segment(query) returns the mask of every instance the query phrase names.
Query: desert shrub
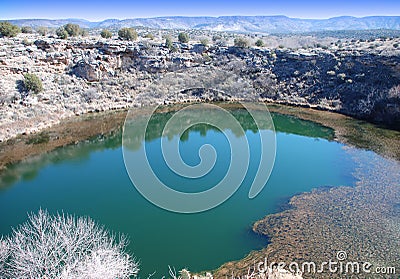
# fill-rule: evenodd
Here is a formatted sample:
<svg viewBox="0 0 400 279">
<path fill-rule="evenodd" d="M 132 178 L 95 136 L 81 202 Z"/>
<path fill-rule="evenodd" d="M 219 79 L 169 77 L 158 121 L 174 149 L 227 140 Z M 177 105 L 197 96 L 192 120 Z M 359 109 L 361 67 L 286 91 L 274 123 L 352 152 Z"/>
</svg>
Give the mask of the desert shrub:
<svg viewBox="0 0 400 279">
<path fill-rule="evenodd" d="M 219 35 L 213 35 L 212 40 L 214 42 L 215 42 L 222 39 L 223 38 Z"/>
<path fill-rule="evenodd" d="M 145 38 L 147 38 L 151 40 L 155 40 L 153 39 L 155 38 L 153 34 L 149 33 L 148 32 L 145 36 Z"/>
<path fill-rule="evenodd" d="M 118 31 L 118 35 L 121 39 L 126 40 L 136 40 L 138 35 L 137 34 L 136 30 L 133 28 L 122 28 Z"/>
<path fill-rule="evenodd" d="M 85 29 L 81 28 L 80 31 L 79 35 L 85 37 L 89 35 L 89 33 L 87 29 Z"/>
<path fill-rule="evenodd" d="M 106 29 L 102 30 L 100 34 L 102 38 L 111 38 L 112 36 L 112 32 Z"/>
<path fill-rule="evenodd" d="M 22 42 L 23 45 L 25 46 L 29 46 L 33 44 L 33 42 L 28 40 L 29 39 L 25 38 L 24 39 Z"/>
<path fill-rule="evenodd" d="M 264 46 L 264 42 L 260 39 L 258 39 L 255 43 L 256 46 L 259 47 L 263 47 Z"/>
<path fill-rule="evenodd" d="M 182 32 L 180 33 L 179 33 L 178 37 L 178 41 L 181 43 L 188 43 L 189 41 L 189 35 L 186 33 Z"/>
<path fill-rule="evenodd" d="M 2 275 L 11 278 L 58 278 L 62 279 L 73 278 L 79 279 L 88 278 L 129 278 L 137 275 L 139 269 L 135 259 L 125 252 L 127 242 L 125 237 L 121 236 L 117 239 L 106 230 L 89 218 L 77 217 L 61 214 L 53 216 L 46 211 L 41 210 L 36 214 L 29 215 L 28 221 L 17 227 L 6 241 L 8 248 L 7 257 L 0 263 L 4 264 Z"/>
<path fill-rule="evenodd" d="M 46 35 L 48 32 L 48 28 L 46 27 L 40 26 L 42 27 L 38 27 L 37 29 L 37 33 L 41 35 L 42 36 L 46 36 Z"/>
<path fill-rule="evenodd" d="M 35 93 L 38 93 L 42 91 L 43 89 L 42 82 L 39 78 L 39 77 L 34 74 L 32 74 L 26 73 L 28 74 L 24 74 L 24 86 L 25 90 L 29 92 L 31 91 Z"/>
<path fill-rule="evenodd" d="M 226 47 L 228 46 L 228 42 L 225 40 L 222 39 L 214 43 L 218 46 L 221 47 Z"/>
<path fill-rule="evenodd" d="M 25 26 L 21 27 L 21 32 L 24 33 L 33 33 L 33 31 L 32 27 L 28 26 Z"/>
<path fill-rule="evenodd" d="M 85 102 L 90 103 L 94 100 L 99 98 L 100 94 L 99 96 L 98 91 L 93 88 L 86 90 L 81 93 L 83 98 L 84 98 Z"/>
<path fill-rule="evenodd" d="M 50 140 L 50 135 L 46 132 L 42 132 L 38 134 L 34 134 L 25 141 L 26 144 L 32 144 L 36 145 L 37 144 L 48 143 Z"/>
<path fill-rule="evenodd" d="M 241 37 L 237 37 L 239 38 L 235 38 L 234 41 L 234 46 L 242 48 L 248 47 L 249 45 L 248 41 L 245 38 Z"/>
<path fill-rule="evenodd" d="M 0 22 L 0 37 L 15 37 L 21 31 L 19 27 L 8 22 Z"/>
<path fill-rule="evenodd" d="M 67 23 L 69 24 L 64 25 L 64 28 L 66 32 L 67 32 L 69 36 L 75 36 L 82 35 L 82 31 L 81 27 L 77 24 Z"/>
<path fill-rule="evenodd" d="M 200 40 L 200 44 L 202 44 L 204 46 L 208 46 L 209 42 L 210 41 L 206 38 L 204 38 Z"/>
<path fill-rule="evenodd" d="M 59 27 L 56 31 L 56 36 L 57 34 L 58 38 L 63 39 L 67 39 L 68 37 L 68 32 L 63 28 L 65 27 Z"/>
<path fill-rule="evenodd" d="M 170 37 L 166 37 L 165 42 L 165 46 L 170 49 L 170 50 L 174 48 L 172 40 Z"/>
<path fill-rule="evenodd" d="M 204 62 L 211 62 L 212 60 L 212 59 L 208 54 L 204 53 L 203 52 L 202 57 Z"/>
</svg>

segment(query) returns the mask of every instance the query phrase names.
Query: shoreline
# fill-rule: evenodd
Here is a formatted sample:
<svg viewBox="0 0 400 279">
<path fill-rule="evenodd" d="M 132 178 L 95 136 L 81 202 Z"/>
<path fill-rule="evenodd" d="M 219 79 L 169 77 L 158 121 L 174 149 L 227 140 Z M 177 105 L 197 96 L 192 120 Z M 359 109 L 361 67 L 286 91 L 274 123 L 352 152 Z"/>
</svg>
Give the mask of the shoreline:
<svg viewBox="0 0 400 279">
<path fill-rule="evenodd" d="M 64 119 L 59 123 L 32 134 L 19 135 L 4 142 L 0 143 L 0 174 L 9 164 L 13 164 L 33 156 L 39 155 L 53 150 L 57 148 L 71 144 L 75 144 L 95 136 L 106 135 L 121 128 L 124 122 L 126 116 L 127 110 L 118 110 L 112 111 L 85 114 L 81 116 L 75 116 Z"/>
<path fill-rule="evenodd" d="M 74 115 L 59 119 L 56 123 L 49 122 L 39 128 L 34 128 L 29 132 L 20 133 L 15 135 L 0 143 L 0 172 L 9 164 L 13 164 L 32 156 L 51 151 L 56 148 L 75 143 L 86 139 L 90 137 L 107 133 L 122 126 L 129 109 L 130 108 L 112 109 L 102 111 L 92 111 L 84 113 L 80 115 Z M 165 106 L 167 110 L 173 110 L 189 103 L 197 103 L 189 98 L 178 103 L 171 103 Z M 239 107 L 238 103 L 228 101 L 221 104 L 225 107 Z M 103 122 L 103 120 L 108 120 L 105 128 Z M 279 108 L 286 105 L 276 104 Z M 96 129 L 100 124 L 102 129 Z M 159 106 L 159 110 L 162 111 L 163 107 Z M 115 127 L 112 126 L 114 122 Z"/>
<path fill-rule="evenodd" d="M 106 111 L 90 112 L 75 116 L 60 119 L 58 123 L 51 125 L 31 133 L 19 134 L 3 142 L 0 142 L 0 173 L 7 165 L 19 162 L 29 157 L 50 151 L 56 148 L 82 141 L 94 136 L 101 135 L 105 135 L 122 127 L 128 112 L 127 108 L 122 109 L 111 109 Z M 271 113 L 276 113 L 293 116 L 305 120 L 314 122 L 327 127 L 333 129 L 335 134 L 335 140 L 362 149 L 369 149 L 385 157 L 400 160 L 400 131 L 392 130 L 381 128 L 371 123 L 353 118 L 336 112 L 322 110 L 291 105 L 285 105 L 265 102 Z M 179 103 L 171 104 L 167 106 L 171 108 L 189 104 L 188 103 L 193 101 L 189 99 Z M 234 102 L 224 102 L 220 104 L 224 107 L 238 107 L 238 103 Z"/>
</svg>

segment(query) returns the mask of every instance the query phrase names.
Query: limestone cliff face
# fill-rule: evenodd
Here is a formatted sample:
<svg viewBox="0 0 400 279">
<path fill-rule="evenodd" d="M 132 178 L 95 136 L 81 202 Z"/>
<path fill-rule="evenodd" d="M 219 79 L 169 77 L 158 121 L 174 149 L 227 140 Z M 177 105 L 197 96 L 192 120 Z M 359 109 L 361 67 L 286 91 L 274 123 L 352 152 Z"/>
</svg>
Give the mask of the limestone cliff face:
<svg viewBox="0 0 400 279">
<path fill-rule="evenodd" d="M 185 79 L 184 74 L 201 73 L 214 83 L 223 82 L 227 83 L 228 75 L 234 81 L 246 83 L 253 96 L 260 100 L 303 106 L 335 111 L 400 129 L 400 51 L 395 48 L 389 49 L 393 42 L 388 43 L 388 50 L 380 51 L 348 45 L 347 48 L 289 50 L 285 49 L 245 48 L 175 44 L 176 51 L 172 52 L 162 44 L 145 41 L 135 42 L 127 42 L 116 40 L 101 40 L 97 37 L 80 38 L 69 40 L 60 40 L 52 38 L 39 38 L 34 35 L 24 35 L 29 37 L 0 38 L 0 91 L 1 141 L 20 133 L 34 131 L 56 122 L 65 117 L 88 112 L 122 108 L 149 103 L 164 103 L 171 98 L 172 88 L 167 82 L 153 94 L 144 95 L 147 89 L 169 74 L 180 72 L 180 79 Z M 36 73 L 42 80 L 44 91 L 38 94 L 26 94 L 18 85 L 26 72 Z M 210 90 L 202 90 L 209 95 L 203 96 L 200 90 L 183 90 L 177 92 L 173 101 L 198 100 L 221 100 L 220 94 L 210 96 Z M 237 91 L 231 90 L 224 100 L 247 98 L 238 86 Z M 211 82 L 203 87 L 214 87 Z"/>
<path fill-rule="evenodd" d="M 379 123 L 383 123 L 400 128 L 400 97 L 399 93 L 400 75 L 399 67 L 400 61 L 400 56 L 384 56 L 355 51 L 353 52 L 322 52 L 311 55 L 307 55 L 296 53 L 278 52 L 271 71 L 276 77 L 277 88 L 274 92 L 264 93 L 263 96 L 270 97 L 277 101 L 282 101 L 295 104 L 302 104 L 340 112 L 345 114 Z"/>
<path fill-rule="evenodd" d="M 400 56 L 395 54 L 391 55 L 381 55 L 367 51 L 350 50 L 346 51 L 329 51 L 319 50 L 309 51 L 268 50 L 212 47 L 208 48 L 201 48 L 197 45 L 193 46 L 183 46 L 178 53 L 170 54 L 168 50 L 162 47 L 149 48 L 142 45 L 113 52 L 108 51 L 109 45 L 101 45 L 97 50 L 115 57 L 121 63 L 119 67 L 126 71 L 142 71 L 152 74 L 162 73 L 202 66 L 217 67 L 227 71 L 233 71 L 242 78 L 250 81 L 260 97 L 283 103 L 313 107 L 335 111 L 359 118 L 400 128 Z M 207 64 L 206 57 L 211 59 Z"/>
</svg>

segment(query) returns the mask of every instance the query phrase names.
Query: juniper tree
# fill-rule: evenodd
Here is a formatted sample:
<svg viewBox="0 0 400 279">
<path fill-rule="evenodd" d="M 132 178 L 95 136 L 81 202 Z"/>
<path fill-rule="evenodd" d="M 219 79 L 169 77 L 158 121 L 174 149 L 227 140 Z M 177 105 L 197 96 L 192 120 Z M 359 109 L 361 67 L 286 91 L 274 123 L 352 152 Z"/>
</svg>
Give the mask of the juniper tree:
<svg viewBox="0 0 400 279">
<path fill-rule="evenodd" d="M 4 21 L 5 22 L 0 22 L 0 37 L 15 37 L 21 31 L 19 27 L 8 22 Z"/>
<path fill-rule="evenodd" d="M 121 39 L 126 40 L 136 40 L 138 36 L 136 30 L 133 28 L 123 28 L 118 31 L 118 35 Z"/>
</svg>

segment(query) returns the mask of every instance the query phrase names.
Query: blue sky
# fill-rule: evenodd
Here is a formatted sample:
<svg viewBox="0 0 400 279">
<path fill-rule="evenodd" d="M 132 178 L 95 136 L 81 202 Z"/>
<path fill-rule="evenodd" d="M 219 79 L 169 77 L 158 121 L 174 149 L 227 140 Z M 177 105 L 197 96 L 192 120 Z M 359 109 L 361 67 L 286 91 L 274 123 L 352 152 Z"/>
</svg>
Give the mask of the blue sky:
<svg viewBox="0 0 400 279">
<path fill-rule="evenodd" d="M 304 1 L 286 0 L 262 1 L 258 0 L 232 1 L 201 0 L 195 1 L 186 0 L 174 1 L 150 0 L 145 1 L 103 0 L 67 0 L 44 1 L 38 0 L 0 0 L 0 19 L 39 18 L 59 19 L 64 18 L 79 18 L 94 21 L 103 20 L 109 18 L 116 18 L 121 19 L 143 17 L 172 16 L 213 16 L 236 15 L 285 15 L 290 17 L 307 18 L 327 18 L 336 16 L 347 15 L 359 17 L 373 15 L 400 15 L 400 0 L 393 1 L 389 0 L 376 1 L 366 0 L 362 1 L 342 0 L 333 1 L 319 0 L 310 0 Z"/>
</svg>

